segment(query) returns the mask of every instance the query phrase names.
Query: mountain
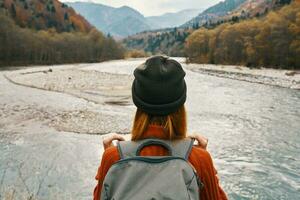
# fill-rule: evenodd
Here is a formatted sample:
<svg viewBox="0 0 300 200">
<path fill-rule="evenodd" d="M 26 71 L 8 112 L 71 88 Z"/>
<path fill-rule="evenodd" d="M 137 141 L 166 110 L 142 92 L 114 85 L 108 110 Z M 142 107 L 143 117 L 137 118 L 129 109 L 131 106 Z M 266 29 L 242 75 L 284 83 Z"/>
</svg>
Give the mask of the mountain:
<svg viewBox="0 0 300 200">
<path fill-rule="evenodd" d="M 137 11 L 127 6 L 119 7 L 121 8 L 116 8 L 100 4 L 93 3 L 79 2 L 69 3 L 67 4 L 72 7 L 79 13 L 85 17 L 92 24 L 98 29 L 104 32 L 104 33 L 113 35 L 118 37 L 122 37 L 130 35 L 146 30 L 151 29 L 147 22 L 147 21 L 143 15 Z"/>
<path fill-rule="evenodd" d="M 178 23 L 179 28 L 169 29 L 164 29 L 153 31 L 147 31 L 134 35 L 130 36 L 126 38 L 122 41 L 125 47 L 132 49 L 144 50 L 145 52 L 155 54 L 161 53 L 166 54 L 172 56 L 185 56 L 184 48 L 184 44 L 186 39 L 192 32 L 213 19 L 220 19 L 220 17 L 227 16 L 230 12 L 234 10 L 239 6 L 247 0 L 226 0 L 220 2 L 214 6 L 210 7 L 197 16 L 188 21 L 181 26 Z M 163 20 L 158 17 L 158 22 Z M 190 14 L 194 16 L 194 13 Z M 178 21 L 177 19 L 173 21 Z"/>
<path fill-rule="evenodd" d="M 202 26 L 206 28 L 213 28 L 221 24 L 228 22 L 235 23 L 240 21 L 238 20 L 243 20 L 256 17 L 265 16 L 269 11 L 278 9 L 287 4 L 291 3 L 291 0 L 245 0 L 243 3 L 235 1 L 236 5 L 232 0 L 230 4 L 229 0 L 226 5 L 226 1 L 222 2 L 213 7 L 208 9 L 192 20 L 182 26 L 183 27 L 192 27 L 196 29 Z M 225 4 L 226 6 L 220 6 Z M 233 9 L 231 8 L 236 7 Z"/>
<path fill-rule="evenodd" d="M 200 11 L 201 13 L 201 9 L 187 9 L 178 12 L 172 13 L 167 13 L 159 16 L 155 16 L 147 17 L 147 20 L 150 25 L 151 25 L 152 29 L 156 29 L 167 28 L 176 27 L 182 24 L 196 16 Z"/>
<path fill-rule="evenodd" d="M 92 24 L 98 29 L 99 29 L 104 32 L 106 32 L 106 24 L 108 24 L 110 19 L 109 18 L 109 13 L 110 13 L 115 9 L 112 7 L 106 6 L 101 4 L 76 2 L 74 3 L 66 3 L 73 8 L 79 13 L 87 19 Z"/>
<path fill-rule="evenodd" d="M 232 12 L 227 16 L 231 16 L 248 17 L 258 17 L 265 14 L 270 10 L 276 9 L 277 8 L 281 8 L 283 5 L 292 3 L 291 2 L 291 0 L 247 0 L 239 6 Z"/>
<path fill-rule="evenodd" d="M 87 2 L 77 2 L 73 3 L 66 3 L 72 7 L 98 29 L 102 31 L 107 34 L 110 34 L 116 37 L 125 37 L 147 30 L 152 30 L 156 29 L 174 27 L 178 26 L 187 21 L 191 19 L 199 13 L 201 9 L 197 10 L 191 9 L 178 12 L 174 13 L 168 13 L 158 16 L 145 17 L 139 12 L 131 7 L 125 6 L 118 8 L 111 7 L 106 5 Z"/>
<path fill-rule="evenodd" d="M 143 15 L 137 11 L 127 6 L 122 6 L 122 7 L 114 9 L 114 10 L 111 14 L 111 19 L 108 30 L 114 35 L 123 36 L 131 35 L 142 31 L 151 29 Z"/>
<path fill-rule="evenodd" d="M 187 23 L 183 26 L 176 28 L 163 29 L 150 31 L 145 31 L 128 37 L 122 40 L 123 43 L 126 48 L 131 49 L 142 50 L 148 53 L 156 54 L 161 53 L 173 56 L 185 56 L 184 45 L 187 39 L 196 29 L 201 28 L 213 29 L 222 24 L 228 23 L 229 24 L 239 23 L 240 21 L 256 17 L 258 18 L 265 16 L 268 12 L 282 7 L 283 5 L 291 2 L 291 0 L 242 0 L 226 0 L 215 5 L 209 8 L 192 20 Z"/>
<path fill-rule="evenodd" d="M 246 1 L 247 0 L 224 0 L 226 1 L 222 1 L 215 5 L 207 9 L 194 18 L 187 22 L 182 25 L 181 27 L 187 27 L 200 26 L 204 24 L 208 21 L 212 19 L 224 16 L 235 9 L 240 5 Z"/>
<path fill-rule="evenodd" d="M 73 9 L 62 3 L 57 0 L 32 0 L 28 1 L 22 0 L 1 0 L 0 7 L 5 9 L 12 17 L 17 24 L 21 27 L 25 28 L 25 27 L 34 29 L 39 30 L 44 30 L 54 28 L 57 32 L 74 31 L 89 32 L 92 28 L 88 21 L 87 21 L 81 16 L 76 13 Z"/>
</svg>

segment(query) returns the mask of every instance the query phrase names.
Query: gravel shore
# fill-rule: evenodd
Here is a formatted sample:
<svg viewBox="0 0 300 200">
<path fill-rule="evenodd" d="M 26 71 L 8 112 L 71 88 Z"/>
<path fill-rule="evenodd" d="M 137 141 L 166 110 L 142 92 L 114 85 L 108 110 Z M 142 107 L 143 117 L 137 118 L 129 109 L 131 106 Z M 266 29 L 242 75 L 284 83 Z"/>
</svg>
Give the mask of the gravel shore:
<svg viewBox="0 0 300 200">
<path fill-rule="evenodd" d="M 50 91 L 58 92 L 71 95 L 77 98 L 82 99 L 97 106 L 97 108 L 91 108 L 58 109 L 51 107 L 46 107 L 38 108 L 28 105 L 24 107 L 13 107 L 9 105 L 0 108 L 0 113 L 4 116 L 22 112 L 24 115 L 18 115 L 19 118 L 29 118 L 33 117 L 45 121 L 47 125 L 54 128 L 59 131 L 94 134 L 104 134 L 112 132 L 128 133 L 132 118 L 135 109 L 131 101 L 131 85 L 133 78 L 132 73 L 135 67 L 142 63 L 146 59 L 136 59 L 126 63 L 123 60 L 106 62 L 108 65 L 96 64 L 63 65 L 54 67 L 36 67 L 19 70 L 2 72 L 6 79 L 13 83 L 18 85 Z M 246 67 L 234 66 L 209 65 L 193 64 L 185 64 L 183 59 L 179 59 L 185 69 L 198 73 L 213 76 L 269 85 L 295 89 L 300 89 L 300 74 L 289 70 L 259 69 L 250 69 Z"/>
<path fill-rule="evenodd" d="M 185 67 L 192 71 L 204 74 L 218 77 L 227 78 L 255 83 L 259 83 L 262 84 L 282 87 L 294 89 L 300 89 L 300 71 L 286 70 L 280 70 L 263 68 L 259 69 L 252 69 L 247 67 L 241 66 L 218 65 L 202 64 L 189 64 Z"/>
<path fill-rule="evenodd" d="M 57 109 L 54 107 L 37 107 L 28 105 L 24 106 L 14 106 L 8 105 L 0 107 L 0 114 L 3 116 L 13 116 L 17 113 L 24 113 L 21 115 L 15 115 L 23 119 L 33 118 L 44 121 L 48 126 L 53 127 L 58 131 L 93 134 L 105 134 L 113 132 L 128 133 L 131 122 L 131 113 L 134 109 L 131 102 L 130 92 L 132 77 L 128 75 L 114 74 L 90 70 L 80 70 L 85 65 L 80 65 L 75 67 L 60 66 L 53 69 L 48 67 L 38 67 L 27 69 L 14 71 L 4 72 L 4 76 L 11 82 L 15 84 L 32 88 L 68 94 L 88 102 L 94 106 L 79 108 L 67 109 Z M 64 99 L 57 99 L 56 102 L 64 101 Z"/>
</svg>

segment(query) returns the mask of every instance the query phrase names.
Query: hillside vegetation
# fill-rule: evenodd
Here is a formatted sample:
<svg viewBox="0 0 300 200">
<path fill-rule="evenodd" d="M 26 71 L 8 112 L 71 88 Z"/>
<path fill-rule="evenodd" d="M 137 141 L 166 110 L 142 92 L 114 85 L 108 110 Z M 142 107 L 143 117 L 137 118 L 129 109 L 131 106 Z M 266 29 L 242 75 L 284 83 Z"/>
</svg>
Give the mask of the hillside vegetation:
<svg viewBox="0 0 300 200">
<path fill-rule="evenodd" d="M 207 21 L 215 19 L 226 15 L 230 12 L 234 10 L 239 6 L 247 0 L 224 0 L 226 1 L 222 1 L 215 5 L 211 7 L 210 7 L 189 21 L 182 25 L 182 27 L 187 27 L 200 26 L 206 23 Z"/>
<path fill-rule="evenodd" d="M 171 56 L 184 56 L 188 57 L 190 62 L 221 64 L 246 65 L 252 67 L 261 67 L 259 66 L 278 68 L 299 68 L 299 27 L 299 1 L 283 0 L 247 0 L 245 1 L 236 1 L 238 6 L 233 10 L 225 15 L 220 17 L 208 18 L 200 23 L 195 23 L 192 27 L 181 28 L 165 29 L 140 33 L 129 37 L 123 40 L 123 44 L 128 48 L 142 50 L 148 53 L 157 54 L 161 53 Z M 208 9 L 204 12 L 211 11 L 221 12 L 222 7 L 225 12 L 228 7 L 220 6 L 228 2 L 234 2 L 228 0 L 211 7 L 220 9 Z M 228 6 L 231 10 L 233 6 Z"/>
<path fill-rule="evenodd" d="M 166 54 L 172 56 L 185 56 L 184 45 L 187 37 L 195 30 L 199 29 L 199 27 L 204 27 L 212 29 L 224 23 L 238 23 L 239 21 L 258 16 L 264 16 L 269 11 L 276 7 L 274 2 L 280 0 L 226 0 L 215 5 L 207 9 L 200 14 L 199 15 L 183 25 L 177 28 L 156 30 L 157 31 L 147 31 L 134 35 L 128 37 L 123 40 L 123 45 L 130 49 L 136 49 L 141 50 L 155 54 L 161 53 Z M 279 2 L 279 6 L 282 4 Z"/>
<path fill-rule="evenodd" d="M 29 1 L 21 0 L 4 0 L 2 4 L 0 1 L 0 66 L 39 64 L 55 64 L 66 63 L 89 62 L 96 62 L 111 59 L 123 58 L 124 50 L 111 38 L 105 36 L 94 28 L 82 17 L 74 12 L 74 10 L 55 0 L 33 0 Z"/>
<path fill-rule="evenodd" d="M 126 38 L 122 41 L 125 47 L 129 49 L 136 49 L 144 51 L 151 54 L 166 54 L 170 56 L 183 56 L 184 54 L 184 43 L 187 37 L 191 32 L 191 31 L 192 30 L 172 28 L 174 29 L 169 29 L 160 31 L 146 32 L 142 33 Z"/>
<path fill-rule="evenodd" d="M 23 28 L 29 28 L 37 30 L 43 30 L 53 28 L 58 32 L 75 31 L 85 32 L 89 32 L 92 28 L 88 21 L 86 21 L 83 17 L 79 15 L 70 7 L 56 0 L 1 0 L 0 3 L 0 8 L 4 8 L 10 15 L 16 23 L 18 25 Z"/>
<path fill-rule="evenodd" d="M 214 29 L 208 29 L 202 28 L 192 33 L 187 39 L 185 47 L 185 53 L 191 62 L 204 63 L 244 65 L 251 66 L 259 66 L 281 68 L 295 68 L 300 69 L 300 3 L 296 1 L 286 6 L 277 11 L 272 11 L 265 17 L 242 21 L 238 23 L 232 24 L 229 23 L 223 24 Z"/>
</svg>

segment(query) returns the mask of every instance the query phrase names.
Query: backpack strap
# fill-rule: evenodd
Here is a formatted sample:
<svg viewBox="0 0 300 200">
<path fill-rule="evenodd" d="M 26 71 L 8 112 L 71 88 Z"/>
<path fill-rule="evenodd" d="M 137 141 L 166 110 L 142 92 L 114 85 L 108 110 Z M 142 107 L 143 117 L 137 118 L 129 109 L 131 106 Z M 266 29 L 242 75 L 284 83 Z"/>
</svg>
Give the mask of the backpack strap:
<svg viewBox="0 0 300 200">
<path fill-rule="evenodd" d="M 121 159 L 131 158 L 134 157 L 139 156 L 141 150 L 145 147 L 151 145 L 155 145 L 162 146 L 168 150 L 169 152 L 169 156 L 179 157 L 183 158 L 187 160 L 190 154 L 192 147 L 193 147 L 194 139 L 187 138 L 180 140 L 172 140 L 174 141 L 167 140 L 163 140 L 152 138 L 154 139 L 147 139 L 136 141 L 120 141 L 117 146 Z"/>
</svg>

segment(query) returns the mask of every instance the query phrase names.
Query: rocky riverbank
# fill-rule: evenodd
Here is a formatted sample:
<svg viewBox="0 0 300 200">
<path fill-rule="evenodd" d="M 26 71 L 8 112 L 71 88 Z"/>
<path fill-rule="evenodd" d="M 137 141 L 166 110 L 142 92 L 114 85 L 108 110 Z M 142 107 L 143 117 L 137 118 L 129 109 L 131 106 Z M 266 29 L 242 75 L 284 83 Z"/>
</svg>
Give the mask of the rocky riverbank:
<svg viewBox="0 0 300 200">
<path fill-rule="evenodd" d="M 7 118 L 14 117 L 16 121 L 31 118 L 40 120 L 49 126 L 54 128 L 58 131 L 73 132 L 73 133 L 104 134 L 112 132 L 128 133 L 131 117 L 128 115 L 128 111 L 134 109 L 131 104 L 130 89 L 132 78 L 128 75 L 112 74 L 90 70 L 81 70 L 85 65 L 67 66 L 56 66 L 55 68 L 43 67 L 37 67 L 13 71 L 9 71 L 3 72 L 4 77 L 12 83 L 30 88 L 56 92 L 73 96 L 89 103 L 90 106 L 82 107 L 73 106 L 69 109 L 61 109 L 51 106 L 47 106 L 48 102 L 46 97 L 44 97 L 44 106 L 37 107 L 32 105 L 21 106 L 19 105 L 16 106 L 7 104 L 0 108 L 0 115 Z M 66 99 L 55 99 L 56 103 L 67 101 Z M 127 112 L 121 112 L 125 109 Z M 23 113 L 21 115 L 15 113 Z"/>
<path fill-rule="evenodd" d="M 208 75 L 225 78 L 262 84 L 282 87 L 294 89 L 300 89 L 300 71 L 285 70 L 269 69 L 265 68 L 257 69 L 252 69 L 247 67 L 241 66 L 216 65 L 204 64 L 189 64 L 185 67 L 192 71 Z"/>
<path fill-rule="evenodd" d="M 115 61 L 105 62 L 109 65 L 95 64 L 63 65 L 52 67 L 46 66 L 21 69 L 22 70 L 7 71 L 3 72 L 4 77 L 11 82 L 18 85 L 50 91 L 68 94 L 84 100 L 101 108 L 102 109 L 86 108 L 56 111 L 55 108 L 44 107 L 38 108 L 28 105 L 23 108 L 19 107 L 3 106 L 0 112 L 4 116 L 14 114 L 22 111 L 26 118 L 33 116 L 46 122 L 49 126 L 54 128 L 59 131 L 94 134 L 104 134 L 115 131 L 123 133 L 128 133 L 131 118 L 128 114 L 128 110 L 132 113 L 135 111 L 131 101 L 130 90 L 133 78 L 132 73 L 135 67 L 142 63 L 146 59 L 135 59 L 128 62 L 128 66 L 124 65 L 124 61 Z M 296 89 L 300 89 L 300 73 L 286 70 L 260 69 L 250 69 L 246 67 L 234 66 L 209 65 L 193 64 L 185 64 L 183 59 L 176 59 L 183 64 L 184 68 L 197 73 L 213 76 L 244 81 Z M 114 121 L 118 121 L 117 125 Z M 22 117 L 22 115 L 17 116 Z"/>
</svg>

